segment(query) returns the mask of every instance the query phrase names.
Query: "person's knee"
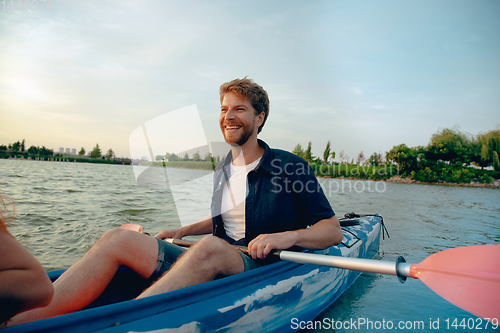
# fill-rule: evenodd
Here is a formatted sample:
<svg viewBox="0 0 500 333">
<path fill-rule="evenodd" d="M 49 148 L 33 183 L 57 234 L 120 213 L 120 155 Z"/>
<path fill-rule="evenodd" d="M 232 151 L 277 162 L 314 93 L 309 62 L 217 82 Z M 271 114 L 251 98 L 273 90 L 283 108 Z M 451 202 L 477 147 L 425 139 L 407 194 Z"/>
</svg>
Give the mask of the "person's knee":
<svg viewBox="0 0 500 333">
<path fill-rule="evenodd" d="M 228 243 L 220 238 L 213 236 L 206 236 L 196 244 L 196 246 L 192 248 L 194 256 L 196 258 L 195 262 L 200 269 L 205 269 L 211 272 L 215 276 L 219 274 L 226 275 L 231 275 L 243 272 L 244 270 L 244 263 L 239 252 Z"/>
<path fill-rule="evenodd" d="M 228 243 L 217 237 L 213 236 L 206 236 L 197 243 L 192 249 L 193 254 L 201 260 L 206 261 L 216 261 L 221 258 L 227 249 Z"/>
<path fill-rule="evenodd" d="M 92 249 L 95 251 L 98 250 L 100 251 L 113 252 L 120 249 L 123 246 L 127 245 L 130 237 L 134 232 L 128 230 L 124 230 L 119 228 L 115 228 L 107 231 L 102 235 L 94 245 Z"/>
<path fill-rule="evenodd" d="M 126 234 L 125 230 L 118 228 L 115 228 L 108 230 L 99 238 L 98 242 L 115 242 L 119 240 L 125 236 Z"/>
</svg>

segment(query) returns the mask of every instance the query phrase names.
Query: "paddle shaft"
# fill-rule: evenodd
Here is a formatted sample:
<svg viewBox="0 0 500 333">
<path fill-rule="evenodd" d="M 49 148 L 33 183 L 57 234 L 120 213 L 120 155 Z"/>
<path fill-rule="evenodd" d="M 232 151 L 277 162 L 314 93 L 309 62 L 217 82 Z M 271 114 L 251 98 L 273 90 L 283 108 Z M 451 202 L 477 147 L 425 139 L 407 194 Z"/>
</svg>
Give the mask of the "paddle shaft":
<svg viewBox="0 0 500 333">
<path fill-rule="evenodd" d="M 394 275 L 400 277 L 410 277 L 410 265 L 402 261 L 395 262 L 367 259 L 324 255 L 318 254 L 298 252 L 288 251 L 277 251 L 281 260 L 306 264 L 310 264 L 333 267 L 345 269 L 376 273 L 390 275 Z"/>
<path fill-rule="evenodd" d="M 353 270 L 390 275 L 394 275 L 400 277 L 410 277 L 410 264 L 405 263 L 404 259 L 393 262 L 368 259 L 345 257 L 308 253 L 289 251 L 284 250 L 280 251 L 272 251 L 270 255 L 278 256 L 281 260 L 305 264 L 311 264 Z M 192 241 L 173 239 L 164 239 L 167 241 L 180 246 L 188 247 L 196 243 Z M 243 253 L 248 254 L 248 250 L 247 247 L 241 246 L 234 246 Z"/>
</svg>

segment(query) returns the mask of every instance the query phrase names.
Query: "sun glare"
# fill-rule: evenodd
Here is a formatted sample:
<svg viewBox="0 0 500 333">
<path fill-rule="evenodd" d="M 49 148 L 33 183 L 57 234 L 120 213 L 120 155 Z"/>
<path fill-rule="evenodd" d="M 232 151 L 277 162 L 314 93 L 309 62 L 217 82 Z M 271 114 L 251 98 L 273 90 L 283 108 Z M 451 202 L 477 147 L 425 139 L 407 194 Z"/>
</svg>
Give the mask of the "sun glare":
<svg viewBox="0 0 500 333">
<path fill-rule="evenodd" d="M 46 100 L 48 99 L 48 96 L 38 88 L 31 83 L 25 80 L 19 79 L 11 79 L 11 90 L 13 97 L 17 97 L 23 99 L 27 99 L 39 101 Z"/>
</svg>

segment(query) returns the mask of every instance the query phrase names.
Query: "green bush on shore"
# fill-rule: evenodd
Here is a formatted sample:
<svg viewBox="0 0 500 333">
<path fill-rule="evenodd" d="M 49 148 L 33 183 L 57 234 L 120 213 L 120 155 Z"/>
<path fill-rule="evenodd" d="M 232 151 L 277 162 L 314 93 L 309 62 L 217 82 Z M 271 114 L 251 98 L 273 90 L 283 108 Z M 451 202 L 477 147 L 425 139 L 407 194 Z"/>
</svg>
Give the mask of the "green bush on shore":
<svg viewBox="0 0 500 333">
<path fill-rule="evenodd" d="M 385 163 L 381 153 L 374 153 L 367 159 L 362 151 L 356 158 L 357 164 L 346 156 L 343 151 L 338 154 L 340 160 L 347 162 L 342 164 L 328 163 L 330 157 L 335 158 L 336 154 L 331 152 L 331 145 L 329 141 L 325 150 L 323 161 L 311 155 L 311 142 L 309 142 L 306 152 L 299 143 L 292 152 L 309 162 L 317 176 L 330 177 L 336 178 L 341 177 L 376 180 L 386 180 L 396 175 L 424 183 L 448 183 L 467 184 L 473 182 L 488 184 L 500 178 L 500 128 L 484 133 L 480 133 L 475 137 L 466 133 L 462 133 L 456 128 L 442 130 L 432 135 L 429 145 L 410 148 L 404 144 L 394 146 L 386 155 Z"/>
<path fill-rule="evenodd" d="M 393 147 L 387 154 L 387 159 L 398 164 L 402 177 L 410 177 L 414 180 L 424 182 L 469 183 L 473 181 L 484 183 L 490 183 L 495 179 L 500 178 L 500 163 L 498 159 L 498 154 L 500 150 L 500 130 L 493 130 L 486 133 L 481 133 L 475 137 L 461 132 L 455 128 L 450 129 L 444 129 L 432 135 L 429 145 L 425 147 L 422 146 L 411 148 L 403 144 Z M 493 168 L 493 170 L 483 169 L 486 167 Z"/>
</svg>

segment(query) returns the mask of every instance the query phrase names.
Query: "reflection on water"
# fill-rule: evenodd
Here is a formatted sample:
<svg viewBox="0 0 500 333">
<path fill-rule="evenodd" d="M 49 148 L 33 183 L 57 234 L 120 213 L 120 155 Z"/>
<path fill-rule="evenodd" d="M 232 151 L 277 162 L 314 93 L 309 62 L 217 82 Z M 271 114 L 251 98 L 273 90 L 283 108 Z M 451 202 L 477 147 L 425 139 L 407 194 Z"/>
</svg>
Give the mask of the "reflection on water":
<svg viewBox="0 0 500 333">
<path fill-rule="evenodd" d="M 362 273 L 353 285 L 355 287 L 349 289 L 335 302 L 335 306 L 325 311 L 324 316 L 339 321 L 349 320 L 352 317 L 356 316 L 359 308 L 365 306 L 359 302 L 362 296 L 372 291 L 376 284 L 376 281 L 382 278 L 380 275 L 369 273 Z"/>
<path fill-rule="evenodd" d="M 40 261 L 47 270 L 67 267 L 81 257 L 103 232 L 126 223 L 140 223 L 151 235 L 162 229 L 175 227 L 209 214 L 212 186 L 212 172 L 199 170 L 148 168 L 141 174 L 137 183 L 130 166 L 9 160 L 0 160 L 0 192 L 12 198 L 16 203 L 17 220 L 10 230 Z M 432 253 L 449 248 L 468 245 L 500 243 L 500 189 L 450 187 L 409 184 L 382 183 L 337 179 L 320 179 L 335 212 L 339 215 L 353 211 L 360 213 L 378 213 L 383 216 L 391 237 L 382 242 L 379 256 L 385 260 L 394 260 L 402 254 L 409 263 L 420 262 Z M 345 320 L 364 318 L 374 321 L 391 320 L 395 322 L 401 320 L 423 321 L 428 324 L 430 319 L 440 318 L 442 324 L 446 318 L 469 318 L 473 316 L 442 299 L 418 280 L 410 280 L 402 285 L 395 277 L 369 274 L 362 274 L 350 289 L 317 319 L 334 318 Z M 337 328 L 336 333 L 349 331 Z M 374 331 L 360 328 L 356 331 Z M 426 327 L 422 331 L 435 331 Z"/>
</svg>

